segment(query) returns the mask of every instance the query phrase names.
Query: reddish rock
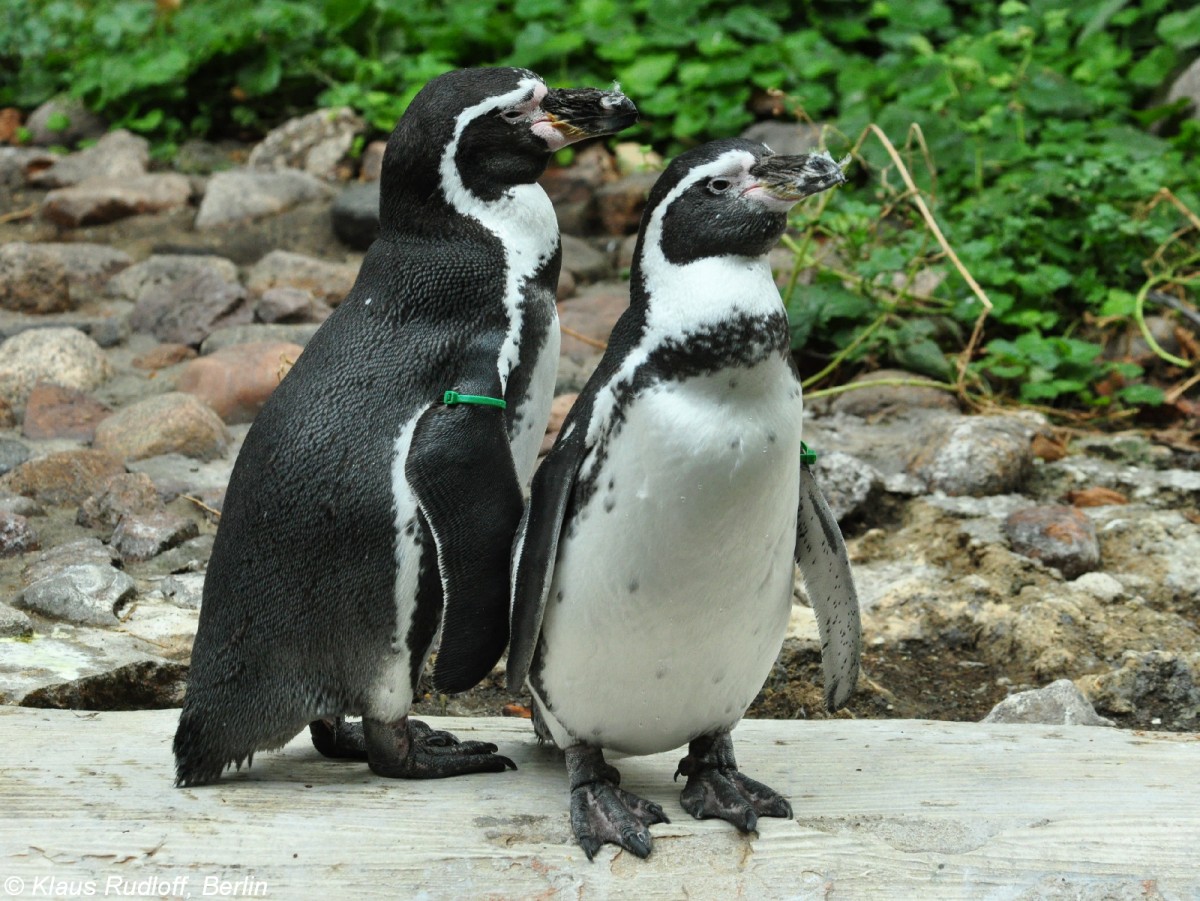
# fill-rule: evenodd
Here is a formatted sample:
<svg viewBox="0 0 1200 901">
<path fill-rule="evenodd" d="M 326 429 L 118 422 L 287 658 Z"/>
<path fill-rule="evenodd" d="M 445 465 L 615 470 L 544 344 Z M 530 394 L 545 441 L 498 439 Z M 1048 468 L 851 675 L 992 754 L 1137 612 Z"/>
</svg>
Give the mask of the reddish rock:
<svg viewBox="0 0 1200 901">
<path fill-rule="evenodd" d="M 187 178 L 174 172 L 121 178 L 103 177 L 91 178 L 70 187 L 58 189 L 48 193 L 43 201 L 41 216 L 60 226 L 69 227 L 110 222 L 133 215 L 177 209 L 186 205 L 191 195 L 191 185 Z"/>
<path fill-rule="evenodd" d="M 606 282 L 587 287 L 574 298 L 559 305 L 558 310 L 563 331 L 561 353 L 568 356 L 579 357 L 592 356 L 603 349 L 616 321 L 628 306 L 628 289 L 623 283 Z"/>
<path fill-rule="evenodd" d="M 164 454 L 175 453 L 202 460 L 216 459 L 224 454 L 231 440 L 230 434 L 218 415 L 200 399 L 188 393 L 172 392 L 142 400 L 111 415 L 98 425 L 94 443 L 96 447 L 121 460 L 132 461 Z"/>
<path fill-rule="evenodd" d="M 87 528 L 113 527 L 125 516 L 137 516 L 156 512 L 162 508 L 162 502 L 152 479 L 144 473 L 121 473 L 111 478 L 102 490 L 84 500 L 76 514 L 76 523 Z"/>
<path fill-rule="evenodd" d="M 658 173 L 647 172 L 632 174 L 599 189 L 596 194 L 597 207 L 600 221 L 606 233 L 613 235 L 631 234 L 637 231 L 649 192 L 658 178 Z"/>
<path fill-rule="evenodd" d="M 251 422 L 303 349 L 300 345 L 283 342 L 258 342 L 229 347 L 191 361 L 181 373 L 177 384 L 179 390 L 199 397 L 227 423 Z"/>
<path fill-rule="evenodd" d="M 1004 522 L 1004 530 L 1015 552 L 1041 561 L 1047 565 L 1059 569 L 1065 579 L 1073 579 L 1099 567 L 1099 547 L 1094 526 L 1089 518 L 1074 507 L 1046 505 L 1019 509 L 1010 514 Z"/>
<path fill-rule="evenodd" d="M 66 439 L 92 441 L 97 424 L 112 412 L 110 408 L 80 390 L 47 383 L 39 383 L 33 388 L 26 402 L 26 409 L 22 425 L 22 434 L 29 439 Z"/>
<path fill-rule="evenodd" d="M 159 370 L 197 357 L 198 353 L 194 348 L 185 344 L 173 343 L 165 343 L 133 359 L 131 365 L 136 368 L 147 370 Z"/>
<path fill-rule="evenodd" d="M 616 179 L 616 170 L 612 157 L 602 143 L 596 143 L 577 152 L 571 166 L 551 166 L 538 181 L 554 204 L 561 230 L 565 233 L 580 234 L 594 232 L 598 225 L 596 197 L 598 188 Z"/>
<path fill-rule="evenodd" d="M 0 245 L 0 308 L 27 313 L 46 313 L 63 312 L 73 309 L 67 272 L 60 260 L 40 245 L 19 242 Z"/>
<path fill-rule="evenodd" d="M 282 250 L 275 250 L 265 256 L 251 268 L 246 285 L 252 295 L 261 296 L 270 289 L 280 287 L 296 288 L 309 291 L 313 296 L 335 305 L 341 302 L 353 285 L 358 273 L 358 264 L 336 263 Z"/>
<path fill-rule="evenodd" d="M 359 178 L 362 182 L 377 181 L 381 178 L 382 164 L 386 149 L 386 141 L 376 140 L 367 144 L 362 153 Z"/>
<path fill-rule="evenodd" d="M 7 490 L 33 498 L 46 505 L 76 505 L 102 489 L 109 479 L 125 471 L 122 462 L 103 450 L 80 449 L 59 452 L 23 463 L 1 479 L 0 484 Z"/>
<path fill-rule="evenodd" d="M 1065 500 L 1073 506 L 1078 508 L 1128 504 L 1129 500 L 1124 494 L 1113 489 L 1101 486 L 1094 486 L 1089 488 L 1074 490 L 1067 493 Z"/>
</svg>

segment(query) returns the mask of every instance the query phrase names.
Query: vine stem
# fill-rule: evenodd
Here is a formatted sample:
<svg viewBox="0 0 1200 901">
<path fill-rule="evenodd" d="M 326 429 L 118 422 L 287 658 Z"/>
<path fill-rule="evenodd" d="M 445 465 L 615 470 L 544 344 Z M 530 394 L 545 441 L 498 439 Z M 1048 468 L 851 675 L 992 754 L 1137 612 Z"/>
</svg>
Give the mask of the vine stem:
<svg viewBox="0 0 1200 901">
<path fill-rule="evenodd" d="M 886 321 L 887 317 L 886 313 L 879 316 L 846 346 L 833 357 L 827 366 L 801 383 L 802 388 L 807 388 L 811 385 L 816 383 L 837 368 L 846 357 L 872 333 Z"/>
</svg>

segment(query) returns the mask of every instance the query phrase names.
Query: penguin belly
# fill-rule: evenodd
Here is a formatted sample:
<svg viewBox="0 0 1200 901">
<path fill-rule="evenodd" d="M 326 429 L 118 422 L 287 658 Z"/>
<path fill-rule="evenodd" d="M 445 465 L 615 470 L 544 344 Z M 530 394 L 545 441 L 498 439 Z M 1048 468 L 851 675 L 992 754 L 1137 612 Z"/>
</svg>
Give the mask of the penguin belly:
<svg viewBox="0 0 1200 901">
<path fill-rule="evenodd" d="M 651 386 L 627 405 L 623 424 L 609 438 L 603 460 L 585 462 L 582 477 L 593 479 L 594 491 L 578 510 L 562 541 L 541 632 L 540 660 L 531 683 L 543 717 L 560 747 L 582 742 L 629 754 L 651 754 L 680 746 L 702 734 L 734 726 L 757 694 L 781 649 L 791 609 L 799 471 L 801 399 L 788 366 L 776 357 L 749 370 L 730 371 Z"/>
</svg>

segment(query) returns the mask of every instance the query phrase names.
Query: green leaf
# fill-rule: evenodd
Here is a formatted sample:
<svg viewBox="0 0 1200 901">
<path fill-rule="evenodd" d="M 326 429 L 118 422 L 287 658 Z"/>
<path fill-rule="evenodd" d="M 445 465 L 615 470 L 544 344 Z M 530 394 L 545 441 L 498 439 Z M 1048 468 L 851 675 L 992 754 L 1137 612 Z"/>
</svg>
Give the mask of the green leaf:
<svg viewBox="0 0 1200 901">
<path fill-rule="evenodd" d="M 1158 36 L 1177 50 L 1185 50 L 1200 44 L 1200 6 L 1195 6 L 1189 10 L 1167 14 L 1159 19 L 1156 29 Z"/>
<path fill-rule="evenodd" d="M 946 356 L 931 338 L 916 338 L 908 340 L 898 340 L 891 345 L 891 354 L 899 367 L 940 379 L 951 379 L 953 370 Z"/>
<path fill-rule="evenodd" d="M 238 84 L 248 96 L 254 97 L 267 95 L 275 91 L 281 81 L 283 70 L 282 58 L 274 48 L 267 47 L 261 55 L 250 64 L 241 68 L 238 74 Z"/>
<path fill-rule="evenodd" d="M 1131 405 L 1159 406 L 1165 402 L 1164 390 L 1155 386 L 1143 384 L 1132 384 L 1122 388 L 1115 394 L 1122 402 Z"/>
<path fill-rule="evenodd" d="M 678 62 L 678 54 L 671 52 L 643 56 L 620 70 L 619 79 L 625 89 L 633 96 L 643 93 L 651 93 L 672 74 Z"/>
</svg>

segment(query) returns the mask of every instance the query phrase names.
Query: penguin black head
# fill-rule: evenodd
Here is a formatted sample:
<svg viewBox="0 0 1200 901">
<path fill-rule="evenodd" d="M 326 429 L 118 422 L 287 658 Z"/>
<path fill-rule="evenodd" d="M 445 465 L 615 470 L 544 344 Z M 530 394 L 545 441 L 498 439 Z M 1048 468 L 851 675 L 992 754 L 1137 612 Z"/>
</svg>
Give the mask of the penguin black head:
<svg viewBox="0 0 1200 901">
<path fill-rule="evenodd" d="M 784 233 L 788 212 L 797 201 L 846 181 L 839 165 L 825 152 L 785 156 L 777 155 L 761 143 L 740 139 L 714 141 L 679 155 L 652 188 L 643 217 L 637 256 L 641 257 L 645 242 L 656 242 L 669 263 L 683 264 L 707 257 L 733 255 L 757 257 L 769 251 Z"/>
<path fill-rule="evenodd" d="M 450 71 L 430 81 L 415 97 L 388 140 L 381 179 L 381 233 L 398 227 L 410 205 L 447 202 L 454 206 L 457 193 L 465 192 L 483 203 L 497 200 L 514 186 L 532 183 L 543 173 L 552 153 L 575 141 L 591 136 L 612 133 L 630 125 L 638 119 L 635 106 L 617 90 L 549 90 L 541 78 L 530 70 L 518 68 L 478 68 Z"/>
</svg>

